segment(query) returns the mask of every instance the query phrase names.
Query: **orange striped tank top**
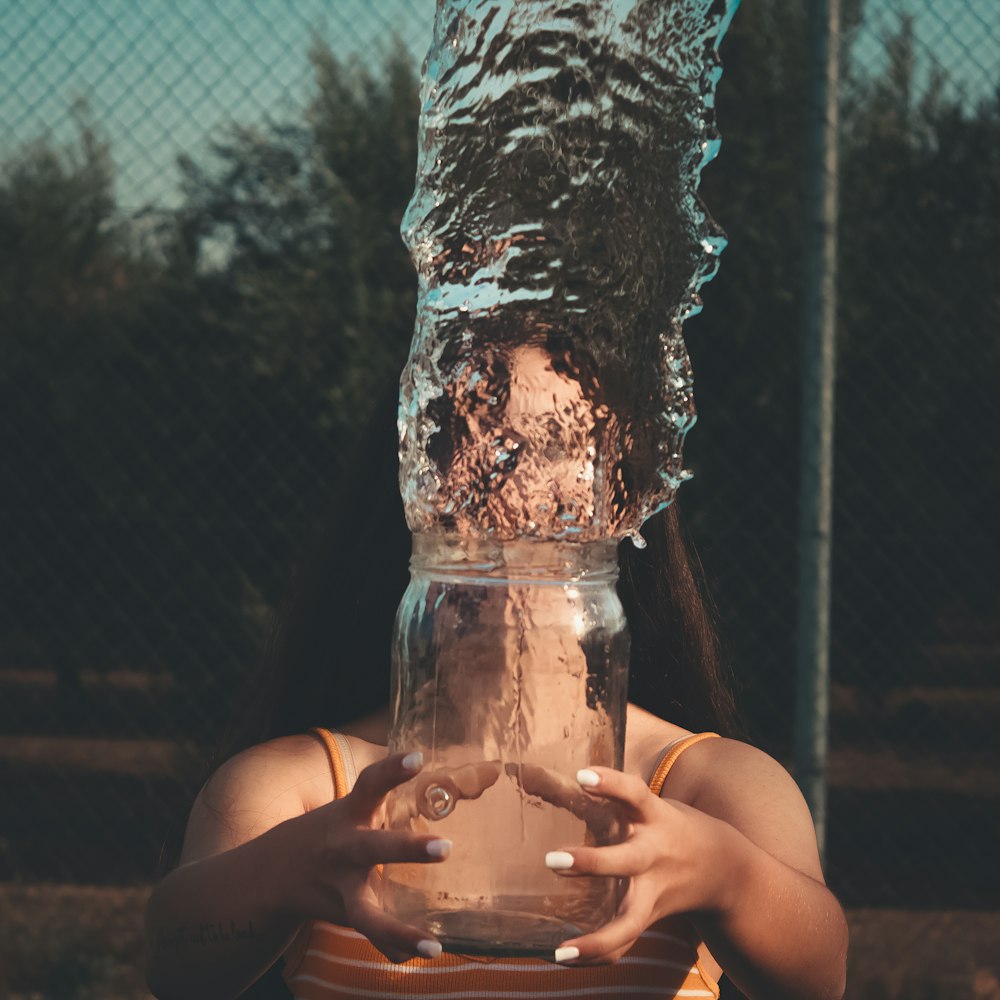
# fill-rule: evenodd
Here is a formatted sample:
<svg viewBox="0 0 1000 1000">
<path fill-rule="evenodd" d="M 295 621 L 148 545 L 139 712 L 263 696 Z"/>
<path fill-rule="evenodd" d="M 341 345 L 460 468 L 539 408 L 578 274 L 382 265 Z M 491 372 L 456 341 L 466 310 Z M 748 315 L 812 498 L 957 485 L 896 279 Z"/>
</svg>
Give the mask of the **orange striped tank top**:
<svg viewBox="0 0 1000 1000">
<path fill-rule="evenodd" d="M 530 1000 L 545 998 L 592 1000 L 632 997 L 659 1000 L 678 997 L 718 999 L 720 987 L 698 963 L 699 937 L 687 919 L 671 917 L 651 925 L 616 965 L 565 967 L 537 958 L 491 958 L 444 953 L 436 959 L 415 958 L 399 965 L 389 961 L 362 935 L 352 929 L 317 920 L 297 939 L 285 957 L 284 979 L 296 1000 L 335 1000 L 339 998 L 423 998 L 429 1000 Z M 355 775 L 351 753 L 343 737 L 326 730 L 315 730 L 328 749 L 338 799 L 351 789 Z M 718 734 L 705 733 L 688 736 L 667 748 L 649 785 L 658 795 L 670 768 L 687 747 Z"/>
</svg>

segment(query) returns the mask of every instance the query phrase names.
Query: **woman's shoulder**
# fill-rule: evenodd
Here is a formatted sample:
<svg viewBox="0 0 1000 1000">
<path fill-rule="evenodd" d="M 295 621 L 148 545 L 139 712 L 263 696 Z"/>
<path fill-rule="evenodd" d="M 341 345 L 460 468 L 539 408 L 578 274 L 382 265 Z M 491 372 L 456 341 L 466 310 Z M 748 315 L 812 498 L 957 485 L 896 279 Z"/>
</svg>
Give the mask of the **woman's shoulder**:
<svg viewBox="0 0 1000 1000">
<path fill-rule="evenodd" d="M 762 750 L 740 740 L 719 738 L 700 741 L 684 753 L 671 773 L 673 783 L 669 794 L 701 811 L 727 822 L 773 856 L 819 881 L 823 880 L 816 844 L 813 820 L 803 796 L 793 777 L 780 762 Z"/>
<path fill-rule="evenodd" d="M 311 733 L 302 733 L 273 739 L 246 749 L 226 761 L 213 775 L 206 787 L 206 791 L 214 791 L 223 795 L 238 795 L 242 798 L 249 794 L 287 796 L 298 799 L 310 807 L 329 801 L 332 797 L 332 776 L 326 751 L 321 740 Z"/>
<path fill-rule="evenodd" d="M 663 790 L 663 795 L 701 807 L 719 797 L 730 799 L 735 791 L 740 798 L 746 793 L 755 796 L 766 786 L 780 791 L 795 787 L 794 781 L 782 765 L 766 753 L 748 743 L 712 734 L 714 738 L 697 740 L 686 746 L 670 768 Z M 638 772 L 644 771 L 643 763 L 647 764 L 651 774 L 665 751 L 701 734 L 684 728 L 630 705 L 628 724 Z"/>
<path fill-rule="evenodd" d="M 325 749 L 320 741 L 310 734 L 280 737 L 245 749 L 227 760 L 215 770 L 198 795 L 189 818 L 181 862 L 185 863 L 238 846 L 283 822 L 328 802 L 333 798 L 333 781 Z"/>
<path fill-rule="evenodd" d="M 759 798 L 765 787 L 786 791 L 797 786 L 788 771 L 773 757 L 751 744 L 735 739 L 719 737 L 699 741 L 686 749 L 670 772 L 676 786 L 681 785 L 681 779 L 691 801 L 698 800 L 703 806 L 716 796 L 730 797 L 735 790 L 744 796 Z"/>
<path fill-rule="evenodd" d="M 295 735 L 279 737 L 251 747 L 233 756 L 214 773 L 203 792 L 226 800 L 236 798 L 245 801 L 248 795 L 287 801 L 287 808 L 309 811 L 330 802 L 335 796 L 335 790 L 329 740 L 323 738 L 324 731 L 318 730 Z M 341 733 L 356 773 L 386 756 L 387 748 L 355 735 Z"/>
<path fill-rule="evenodd" d="M 802 795 L 793 777 L 777 759 L 751 744 L 731 738 L 711 738 L 689 743 L 671 766 L 661 792 L 663 796 L 689 805 L 723 820 L 752 835 L 751 839 L 774 843 L 785 840 L 790 835 L 811 844 L 813 833 L 812 820 Z M 697 734 L 630 706 L 629 727 L 635 726 L 632 769 L 648 777 L 667 748 Z"/>
<path fill-rule="evenodd" d="M 666 749 L 693 734 L 688 730 L 667 721 L 631 703 L 629 703 L 627 715 L 625 757 L 625 770 L 642 776 L 647 782 L 651 779 L 656 768 Z"/>
</svg>

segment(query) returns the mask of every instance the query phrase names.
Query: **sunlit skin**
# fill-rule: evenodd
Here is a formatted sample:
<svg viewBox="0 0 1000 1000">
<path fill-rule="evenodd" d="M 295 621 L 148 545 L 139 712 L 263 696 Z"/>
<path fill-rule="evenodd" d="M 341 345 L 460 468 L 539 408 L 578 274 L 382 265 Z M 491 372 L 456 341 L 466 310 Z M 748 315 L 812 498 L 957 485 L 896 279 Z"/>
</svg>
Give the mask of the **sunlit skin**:
<svg viewBox="0 0 1000 1000">
<path fill-rule="evenodd" d="M 510 373 L 505 405 L 481 409 L 467 403 L 471 382 L 482 374 L 470 366 L 450 390 L 464 426 L 461 442 L 452 456 L 444 478 L 451 484 L 473 484 L 481 495 L 476 524 L 495 527 L 503 538 L 516 531 L 531 537 L 550 537 L 550 530 L 587 528 L 607 505 L 600 480 L 595 480 L 595 458 L 615 425 L 613 417 L 603 423 L 600 441 L 594 436 L 598 421 L 593 409 L 602 405 L 588 400 L 582 386 L 572 376 L 554 371 L 548 353 L 538 344 L 523 344 L 503 353 L 503 361 Z M 491 481 L 489 490 L 478 488 L 487 477 Z M 565 513 L 568 520 L 560 520 L 559 513 Z"/>
<path fill-rule="evenodd" d="M 699 959 L 716 980 L 724 972 L 752 1000 L 838 1000 L 844 993 L 847 935 L 843 912 L 824 884 L 811 817 L 793 779 L 771 757 L 744 743 L 726 739 L 703 740 L 682 754 L 656 797 L 647 786 L 663 747 L 689 733 L 675 724 L 628 705 L 623 772 L 578 761 L 582 773 L 525 775 L 545 797 L 587 810 L 586 802 L 616 801 L 630 820 L 628 834 L 620 845 L 584 848 L 563 844 L 554 877 L 618 876 L 629 882 L 615 918 L 595 932 L 561 943 L 557 958 L 571 965 L 617 961 L 651 923 L 673 914 L 689 918 L 703 938 Z M 286 951 L 311 920 L 319 919 L 356 928 L 393 962 L 438 954 L 441 947 L 426 932 L 399 922 L 379 907 L 374 890 L 375 866 L 386 863 L 448 864 L 449 845 L 432 835 L 380 829 L 384 797 L 402 782 L 431 780 L 413 754 L 386 755 L 387 713 L 383 710 L 343 728 L 361 772 L 352 793 L 337 801 L 325 747 L 309 734 L 281 738 L 245 751 L 221 766 L 198 796 L 189 818 L 180 866 L 154 889 L 147 912 L 147 968 L 150 987 L 161 999 L 237 997 Z M 508 415 L 512 423 L 554 405 L 579 403 L 579 386 L 553 371 L 541 349 L 525 348 L 515 359 Z M 449 776 L 461 796 L 474 798 L 499 778 L 500 761 L 485 761 Z M 253 932 L 204 946 L 187 945 L 176 929 L 231 921 Z M 586 462 L 568 461 L 551 468 L 527 465 L 543 476 L 532 489 L 577 488 Z M 345 669 L 371 669 L 371 665 L 345 665 Z"/>
<path fill-rule="evenodd" d="M 527 456 L 532 468 L 519 471 L 521 488 L 527 490 L 535 505 L 545 502 L 551 504 L 558 495 L 564 506 L 571 505 L 580 523 L 587 523 L 594 516 L 594 466 L 595 450 L 593 444 L 580 449 L 579 442 L 591 441 L 596 422 L 591 406 L 578 382 L 553 370 L 547 353 L 538 346 L 525 346 L 515 350 L 512 355 L 510 393 L 506 410 L 507 420 L 514 429 L 529 437 L 537 433 L 537 423 L 557 420 L 561 428 L 556 445 L 562 454 L 554 460 L 545 456 Z"/>
</svg>

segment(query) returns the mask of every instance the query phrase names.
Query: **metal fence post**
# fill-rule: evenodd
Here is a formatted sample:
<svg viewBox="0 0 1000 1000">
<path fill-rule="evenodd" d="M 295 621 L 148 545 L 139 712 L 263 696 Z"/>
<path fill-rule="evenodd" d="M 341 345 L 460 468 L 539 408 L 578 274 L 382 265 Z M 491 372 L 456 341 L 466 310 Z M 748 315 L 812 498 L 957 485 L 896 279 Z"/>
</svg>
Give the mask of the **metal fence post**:
<svg viewBox="0 0 1000 1000">
<path fill-rule="evenodd" d="M 828 745 L 829 669 L 836 295 L 839 37 L 840 19 L 839 0 L 811 0 L 807 5 L 807 58 L 810 74 L 803 296 L 802 412 L 797 673 L 795 733 L 795 775 L 813 815 L 821 856 L 825 849 L 826 805 L 826 772 Z"/>
</svg>

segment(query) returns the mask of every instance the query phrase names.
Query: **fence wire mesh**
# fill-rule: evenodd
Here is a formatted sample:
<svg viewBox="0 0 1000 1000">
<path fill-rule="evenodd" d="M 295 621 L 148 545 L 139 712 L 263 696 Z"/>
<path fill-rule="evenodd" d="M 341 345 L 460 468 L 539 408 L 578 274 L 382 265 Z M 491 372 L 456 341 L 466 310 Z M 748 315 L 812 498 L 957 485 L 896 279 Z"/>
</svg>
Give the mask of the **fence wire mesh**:
<svg viewBox="0 0 1000 1000">
<path fill-rule="evenodd" d="M 431 37 L 433 2 L 76 2 L 7 0 L 0 4 L 0 768 L 5 807 L 0 825 L 0 908 L 12 933 L 0 950 L 0 992 L 16 996 L 135 996 L 136 910 L 168 831 L 182 820 L 234 693 L 244 686 L 290 568 L 342 486 L 351 449 L 381 389 L 398 371 L 411 335 L 416 285 L 397 230 L 415 173 L 418 63 Z M 1000 610 L 997 457 L 1000 301 L 1000 10 L 993 0 L 871 0 L 844 5 L 831 744 L 828 876 L 859 933 L 852 997 L 1000 996 L 1000 974 L 987 943 L 996 939 Z M 687 325 L 701 416 L 686 449 L 695 477 L 680 496 L 719 608 L 721 629 L 754 741 L 787 761 L 793 700 L 802 202 L 805 120 L 802 5 L 792 0 L 759 0 L 741 9 L 726 41 L 718 110 L 724 151 L 703 177 L 703 197 L 732 240 L 702 315 Z M 31 928 L 56 923 L 67 943 L 38 945 Z M 950 955 L 933 976 L 913 958 L 921 941 L 928 956 Z M 57 922 L 68 905 L 98 921 Z"/>
</svg>

